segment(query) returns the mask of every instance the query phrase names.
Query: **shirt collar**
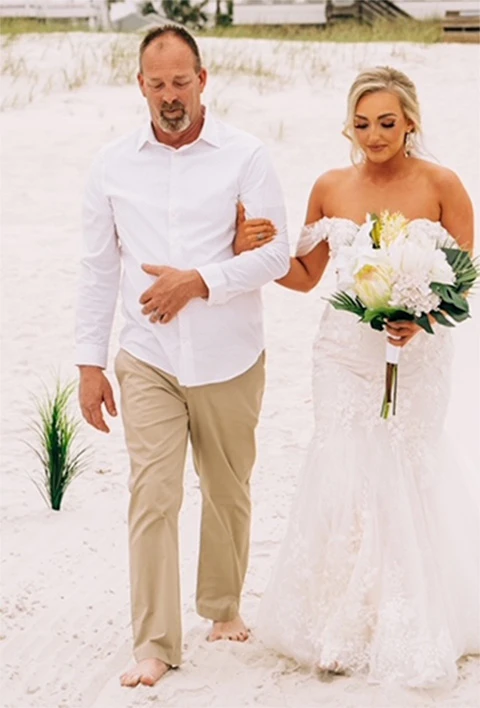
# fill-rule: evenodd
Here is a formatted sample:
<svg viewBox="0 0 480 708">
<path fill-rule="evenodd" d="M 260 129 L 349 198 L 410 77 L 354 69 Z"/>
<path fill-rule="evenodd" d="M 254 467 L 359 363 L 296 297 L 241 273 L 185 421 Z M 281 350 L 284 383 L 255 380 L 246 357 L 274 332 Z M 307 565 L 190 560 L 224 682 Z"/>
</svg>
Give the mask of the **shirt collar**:
<svg viewBox="0 0 480 708">
<path fill-rule="evenodd" d="M 205 117 L 203 126 L 199 136 L 195 142 L 202 140 L 215 147 L 220 147 L 220 141 L 217 121 L 208 108 L 205 108 Z M 146 143 L 157 145 L 161 144 L 156 138 L 149 120 L 140 130 L 137 145 L 137 150 L 139 151 L 144 147 Z M 188 148 L 188 145 L 183 146 Z"/>
</svg>

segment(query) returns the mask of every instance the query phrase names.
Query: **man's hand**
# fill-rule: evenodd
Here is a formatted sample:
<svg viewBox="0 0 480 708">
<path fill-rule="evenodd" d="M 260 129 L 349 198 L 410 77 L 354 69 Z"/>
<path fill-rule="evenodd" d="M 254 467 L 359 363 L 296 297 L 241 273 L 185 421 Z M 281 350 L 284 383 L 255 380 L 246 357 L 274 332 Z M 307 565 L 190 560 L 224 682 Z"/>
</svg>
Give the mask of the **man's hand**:
<svg viewBox="0 0 480 708">
<path fill-rule="evenodd" d="M 117 414 L 112 388 L 102 369 L 96 366 L 80 366 L 80 375 L 79 398 L 82 414 L 86 421 L 95 428 L 108 434 L 110 430 L 104 419 L 102 409 L 102 404 L 104 404 L 107 411 L 111 416 L 116 416 Z"/>
<path fill-rule="evenodd" d="M 182 271 L 171 267 L 150 265 L 145 264 L 141 266 L 143 271 L 156 277 L 155 283 L 141 295 L 140 302 L 143 306 L 142 313 L 148 316 L 152 323 L 158 322 L 165 324 L 172 320 L 181 309 L 187 305 L 189 301 L 197 297 L 208 298 L 208 288 L 197 270 Z"/>
</svg>

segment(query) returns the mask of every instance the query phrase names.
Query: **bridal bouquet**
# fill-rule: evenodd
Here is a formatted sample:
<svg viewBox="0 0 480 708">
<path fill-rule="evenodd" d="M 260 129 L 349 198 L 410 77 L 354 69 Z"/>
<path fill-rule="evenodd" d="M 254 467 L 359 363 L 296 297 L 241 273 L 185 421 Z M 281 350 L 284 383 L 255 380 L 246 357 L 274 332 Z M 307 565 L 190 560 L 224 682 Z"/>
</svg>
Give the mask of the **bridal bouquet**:
<svg viewBox="0 0 480 708">
<path fill-rule="evenodd" d="M 467 251 L 461 250 L 453 239 L 446 234 L 444 243 L 437 243 L 417 228 L 413 234 L 408 220 L 400 213 L 383 212 L 380 216 L 368 214 L 366 223 L 361 227 L 353 244 L 340 249 L 336 262 L 340 290 L 329 299 L 334 308 L 351 312 L 376 330 L 383 330 L 387 321 L 409 320 L 414 322 L 432 335 L 431 319 L 442 325 L 452 327 L 455 322 L 461 322 L 470 316 L 467 295 L 480 274 L 480 270 Z M 387 418 L 396 412 L 398 369 L 400 349 L 387 342 L 386 353 L 386 379 L 384 400 L 381 409 L 381 417 Z"/>
</svg>

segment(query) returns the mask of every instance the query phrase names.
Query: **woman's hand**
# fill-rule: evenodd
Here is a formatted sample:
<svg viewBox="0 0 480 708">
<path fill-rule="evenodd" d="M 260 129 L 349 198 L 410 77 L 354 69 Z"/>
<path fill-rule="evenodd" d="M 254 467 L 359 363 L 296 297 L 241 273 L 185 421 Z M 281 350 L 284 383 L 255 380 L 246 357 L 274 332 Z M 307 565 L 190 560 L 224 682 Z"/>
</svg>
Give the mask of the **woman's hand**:
<svg viewBox="0 0 480 708">
<path fill-rule="evenodd" d="M 266 219 L 256 219 L 246 220 L 244 205 L 239 201 L 237 208 L 236 234 L 233 246 L 234 254 L 238 255 L 243 252 L 252 250 L 260 247 L 272 241 L 277 233 L 274 224 L 270 221 Z"/>
<path fill-rule="evenodd" d="M 403 347 L 423 328 L 411 321 L 406 320 L 404 321 L 395 321 L 386 323 L 386 328 L 388 335 L 388 342 L 395 346 Z"/>
</svg>

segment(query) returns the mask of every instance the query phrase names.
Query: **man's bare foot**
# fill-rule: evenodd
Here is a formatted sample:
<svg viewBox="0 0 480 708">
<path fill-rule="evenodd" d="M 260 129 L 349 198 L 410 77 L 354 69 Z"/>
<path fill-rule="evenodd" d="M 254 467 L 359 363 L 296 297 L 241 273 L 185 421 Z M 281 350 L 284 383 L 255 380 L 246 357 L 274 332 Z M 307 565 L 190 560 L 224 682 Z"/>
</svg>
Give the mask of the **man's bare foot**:
<svg viewBox="0 0 480 708">
<path fill-rule="evenodd" d="M 148 686 L 152 686 L 168 672 L 171 666 L 156 658 L 145 659 L 138 662 L 135 667 L 123 674 L 120 678 L 121 685 L 127 687 L 134 687 L 140 684 Z"/>
<path fill-rule="evenodd" d="M 347 675 L 347 671 L 343 668 L 339 662 L 334 661 L 327 665 L 318 665 L 317 668 L 320 674 L 327 674 L 333 676 L 343 676 Z"/>
<path fill-rule="evenodd" d="M 208 636 L 208 641 L 226 640 L 243 642 L 248 639 L 250 632 L 239 615 L 236 618 L 230 621 L 221 622 L 219 621 L 214 621 L 211 632 Z"/>
</svg>

